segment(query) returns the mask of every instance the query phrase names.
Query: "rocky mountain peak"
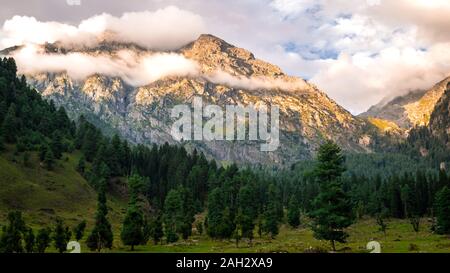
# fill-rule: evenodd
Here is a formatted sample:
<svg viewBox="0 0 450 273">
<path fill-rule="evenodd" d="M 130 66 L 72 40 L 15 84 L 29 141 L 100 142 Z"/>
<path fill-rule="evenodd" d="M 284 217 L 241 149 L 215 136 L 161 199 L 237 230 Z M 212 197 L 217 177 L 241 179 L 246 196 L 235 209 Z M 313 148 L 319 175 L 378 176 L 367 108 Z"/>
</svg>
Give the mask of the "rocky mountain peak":
<svg viewBox="0 0 450 273">
<path fill-rule="evenodd" d="M 367 118 L 371 121 L 376 120 L 385 123 L 393 123 L 395 124 L 404 131 L 407 131 L 413 127 L 418 126 L 426 126 L 429 124 L 431 115 L 437 104 L 443 95 L 450 80 L 449 76 L 428 90 L 415 91 L 402 96 L 397 97 L 387 103 L 383 102 L 370 108 L 368 111 L 360 115 L 360 117 Z M 380 123 L 378 121 L 377 128 Z"/>
<path fill-rule="evenodd" d="M 448 82 L 444 93 L 439 100 L 430 118 L 430 124 L 429 126 L 433 135 L 434 135 L 441 139 L 446 145 L 450 145 L 450 138 L 449 140 L 450 132 L 450 82 Z"/>
<path fill-rule="evenodd" d="M 281 69 L 277 66 L 255 58 L 255 56 L 248 50 L 234 46 L 215 36 L 208 34 L 203 34 L 195 41 L 189 44 L 180 50 L 187 58 L 197 61 L 201 66 L 204 73 L 213 72 L 219 69 L 233 75 L 252 76 L 261 76 L 274 78 L 280 76 L 285 76 Z"/>
</svg>

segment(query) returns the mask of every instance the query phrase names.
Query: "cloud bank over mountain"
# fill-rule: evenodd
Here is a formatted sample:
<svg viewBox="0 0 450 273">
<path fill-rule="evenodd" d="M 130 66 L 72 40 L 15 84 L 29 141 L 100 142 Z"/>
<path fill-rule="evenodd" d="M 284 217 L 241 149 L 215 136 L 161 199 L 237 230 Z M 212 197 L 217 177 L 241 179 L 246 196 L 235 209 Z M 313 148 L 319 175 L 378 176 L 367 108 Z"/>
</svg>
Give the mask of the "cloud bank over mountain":
<svg viewBox="0 0 450 273">
<path fill-rule="evenodd" d="M 27 74 L 43 73 L 48 72 L 58 73 L 65 72 L 72 78 L 76 80 L 83 80 L 92 75 L 97 74 L 106 75 L 112 77 L 120 77 L 129 84 L 135 86 L 140 86 L 148 84 L 168 76 L 194 76 L 198 75 L 199 71 L 197 64 L 181 55 L 173 53 L 161 53 L 138 55 L 134 52 L 129 50 L 122 50 L 117 52 L 112 56 L 108 54 L 92 55 L 80 52 L 76 52 L 65 54 L 50 54 L 44 53 L 42 49 L 32 45 L 28 45 L 12 55 L 16 61 L 20 73 Z"/>
<path fill-rule="evenodd" d="M 245 1 L 237 0 L 224 1 L 218 0 L 201 1 L 193 0 L 154 0 L 142 1 L 132 0 L 125 2 L 116 0 L 108 1 L 108 5 L 99 0 L 84 1 L 80 7 L 68 7 L 64 1 L 36 1 L 37 4 L 24 5 L 11 0 L 4 0 L 9 9 L 0 11 L 0 18 L 7 20 L 0 32 L 0 42 L 3 46 L 26 40 L 43 41 L 69 36 L 66 42 L 80 41 L 88 43 L 94 41 L 91 35 L 107 29 L 116 33 L 115 39 L 133 41 L 144 46 L 165 49 L 172 49 L 194 39 L 202 32 L 212 33 L 232 43 L 250 50 L 258 57 L 278 65 L 290 74 L 305 78 L 322 88 L 339 103 L 355 113 L 359 113 L 386 97 L 391 97 L 420 88 L 428 88 L 450 73 L 450 51 L 446 50 L 450 42 L 448 27 L 450 23 L 450 2 L 445 0 L 332 0 L 249 0 Z M 43 24 L 35 24 L 32 17 L 11 17 L 18 14 L 34 16 Z M 147 12 L 129 12 L 137 10 L 150 10 Z M 49 33 L 48 38 L 38 33 Z"/>
</svg>

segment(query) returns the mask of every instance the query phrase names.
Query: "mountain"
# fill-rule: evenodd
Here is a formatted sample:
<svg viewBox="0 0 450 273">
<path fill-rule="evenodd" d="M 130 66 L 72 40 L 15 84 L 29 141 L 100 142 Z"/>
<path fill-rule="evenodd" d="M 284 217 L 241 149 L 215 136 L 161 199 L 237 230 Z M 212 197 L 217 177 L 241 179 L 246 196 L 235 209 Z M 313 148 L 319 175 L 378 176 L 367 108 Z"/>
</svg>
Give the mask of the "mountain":
<svg viewBox="0 0 450 273">
<path fill-rule="evenodd" d="M 435 85 L 430 90 L 426 90 L 411 92 L 405 95 L 397 97 L 392 100 L 387 102 L 383 101 L 372 107 L 366 112 L 358 117 L 367 118 L 375 125 L 380 128 L 380 120 L 384 122 L 397 125 L 400 130 L 406 131 L 415 126 L 424 126 L 428 125 L 430 121 L 430 117 L 438 102 L 446 90 L 447 85 L 450 81 L 450 76 Z M 379 122 L 374 122 L 374 120 Z"/>
<path fill-rule="evenodd" d="M 249 51 L 234 46 L 212 35 L 201 35 L 198 39 L 175 52 L 198 64 L 202 73 L 221 71 L 248 81 L 253 78 L 262 79 L 266 82 L 282 82 L 288 85 L 296 85 L 294 89 L 282 86 L 253 88 L 234 86 L 226 81 L 217 83 L 205 76 L 169 76 L 146 85 L 136 87 L 129 84 L 123 78 L 94 74 L 83 80 L 72 79 L 67 73 L 35 73 L 26 75 L 28 82 L 38 90 L 45 98 L 54 100 L 55 104 L 64 106 L 73 119 L 82 114 L 106 132 L 117 132 L 133 143 L 151 144 L 178 143 L 171 135 L 171 126 L 170 109 L 179 104 L 190 104 L 195 96 L 200 96 L 203 100 L 203 104 L 215 104 L 225 109 L 226 104 L 243 105 L 255 104 L 278 105 L 280 109 L 280 148 L 273 152 L 260 152 L 260 143 L 253 141 L 212 141 L 208 142 L 184 141 L 183 145 L 188 149 L 196 148 L 223 163 L 231 162 L 246 163 L 250 162 L 271 165 L 287 165 L 299 160 L 311 158 L 320 143 L 326 138 L 333 139 L 346 150 L 357 152 L 367 152 L 371 150 L 372 135 L 366 130 L 371 126 L 364 120 L 354 116 L 336 103 L 315 86 L 299 78 L 288 76 L 277 66 L 258 59 Z M 102 54 L 113 56 L 123 49 L 131 50 L 137 55 L 152 54 L 156 52 L 131 44 L 103 42 L 95 46 L 74 48 L 66 47 L 58 43 L 41 45 L 48 54 L 64 54 L 76 52 L 94 56 Z M 11 54 L 21 47 L 17 47 L 3 51 L 3 54 Z"/>
<path fill-rule="evenodd" d="M 436 105 L 431 115 L 429 125 L 429 129 L 431 134 L 435 137 L 442 142 L 443 145 L 450 149 L 450 137 L 449 139 L 450 133 L 450 83 L 447 83 L 446 90 Z"/>
</svg>

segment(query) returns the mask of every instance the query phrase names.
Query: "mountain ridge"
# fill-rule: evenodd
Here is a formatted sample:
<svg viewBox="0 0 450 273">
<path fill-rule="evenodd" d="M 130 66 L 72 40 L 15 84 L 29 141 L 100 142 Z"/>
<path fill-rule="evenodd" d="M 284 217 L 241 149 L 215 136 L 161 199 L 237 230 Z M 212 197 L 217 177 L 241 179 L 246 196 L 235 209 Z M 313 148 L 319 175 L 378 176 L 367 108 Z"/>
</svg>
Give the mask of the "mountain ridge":
<svg viewBox="0 0 450 273">
<path fill-rule="evenodd" d="M 366 129 L 371 126 L 364 120 L 354 116 L 327 96 L 324 92 L 302 79 L 286 75 L 279 67 L 258 59 L 248 50 L 236 47 L 213 35 L 205 34 L 175 52 L 197 62 L 202 73 L 213 73 L 218 70 L 226 73 L 242 81 L 248 85 L 254 78 L 266 84 L 276 80 L 275 86 L 251 88 L 230 85 L 226 82 L 213 82 L 209 77 L 183 76 L 168 76 L 146 85 L 134 87 L 118 77 L 110 77 L 103 75 L 93 75 L 81 81 L 74 80 L 66 73 L 52 73 L 48 72 L 26 75 L 29 84 L 35 87 L 45 98 L 54 100 L 57 105 L 64 106 L 73 118 L 81 114 L 91 116 L 101 124 L 107 124 L 133 143 L 151 144 L 178 143 L 170 135 L 170 109 L 177 104 L 190 104 L 195 96 L 201 97 L 205 104 L 216 104 L 223 108 L 227 105 L 274 104 L 280 106 L 280 147 L 276 152 L 266 153 L 259 151 L 259 144 L 251 141 L 233 142 L 193 142 L 183 143 L 186 147 L 196 148 L 221 162 L 250 162 L 267 165 L 287 165 L 299 160 L 311 158 L 319 144 L 326 138 L 333 139 L 347 151 L 371 152 L 373 134 Z M 57 43 L 44 45 L 46 52 L 53 54 L 65 54 L 69 52 L 80 52 L 84 54 L 114 54 L 125 47 L 139 53 L 154 51 L 128 45 L 103 43 L 98 47 L 77 51 L 77 49 L 65 49 Z M 291 90 L 276 85 L 281 82 L 296 87 Z"/>
<path fill-rule="evenodd" d="M 409 130 L 417 126 L 428 126 L 432 114 L 441 97 L 444 95 L 447 85 L 450 81 L 450 76 L 433 85 L 430 89 L 429 89 L 410 92 L 404 95 L 395 98 L 387 102 L 388 103 L 382 102 L 373 106 L 367 111 L 359 115 L 359 117 L 367 119 L 373 118 L 395 123 L 406 135 Z"/>
</svg>

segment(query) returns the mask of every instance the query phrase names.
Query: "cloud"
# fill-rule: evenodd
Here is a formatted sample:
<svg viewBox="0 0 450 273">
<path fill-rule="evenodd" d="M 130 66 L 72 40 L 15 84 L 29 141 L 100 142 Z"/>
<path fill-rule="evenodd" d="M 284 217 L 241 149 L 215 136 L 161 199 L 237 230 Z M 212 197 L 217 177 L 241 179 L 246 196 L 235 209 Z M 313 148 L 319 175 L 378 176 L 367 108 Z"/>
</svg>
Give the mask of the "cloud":
<svg viewBox="0 0 450 273">
<path fill-rule="evenodd" d="M 8 47 L 16 45 L 33 43 L 36 44 L 42 44 L 48 42 L 52 43 L 58 41 L 70 45 L 91 45 L 98 42 L 99 38 L 105 39 L 109 41 L 115 41 L 133 43 L 149 49 L 168 50 L 172 50 L 177 49 L 197 38 L 202 33 L 205 31 L 205 26 L 201 17 L 188 11 L 182 10 L 174 6 L 170 6 L 165 8 L 154 11 L 132 12 L 128 12 L 119 17 L 116 17 L 106 13 L 94 16 L 83 21 L 77 26 L 55 22 L 40 22 L 35 17 L 19 16 L 15 16 L 11 19 L 6 21 L 3 26 L 2 31 L 4 37 L 0 42 L 3 47 Z"/>
<path fill-rule="evenodd" d="M 200 67 L 197 62 L 186 58 L 183 55 L 174 53 L 142 53 L 138 54 L 130 50 L 121 50 L 108 54 L 105 53 L 93 55 L 81 52 L 73 52 L 65 54 L 55 53 L 45 53 L 42 47 L 34 45 L 28 45 L 10 55 L 16 59 L 19 73 L 27 75 L 31 75 L 39 73 L 66 73 L 73 79 L 79 81 L 85 80 L 88 77 L 96 74 L 122 78 L 126 82 L 134 87 L 144 86 L 167 77 L 202 77 L 213 83 L 226 85 L 232 87 L 253 90 L 264 89 L 300 90 L 306 88 L 306 82 L 299 79 L 292 79 L 290 80 L 259 77 L 241 77 L 235 76 L 223 71 L 219 70 L 206 74 L 202 74 Z"/>
<path fill-rule="evenodd" d="M 28 45 L 12 55 L 15 59 L 20 73 L 29 75 L 42 72 L 66 73 L 75 80 L 83 80 L 87 77 L 96 74 L 100 74 L 115 77 L 119 77 L 128 83 L 134 86 L 142 86 L 163 78 L 171 76 L 197 76 L 199 70 L 197 64 L 181 55 L 173 53 L 157 53 L 140 55 L 128 50 L 122 50 L 117 52 L 113 55 L 97 55 L 95 56 L 77 52 L 65 54 L 46 54 L 36 46 Z"/>
<path fill-rule="evenodd" d="M 310 80 L 328 92 L 330 96 L 336 98 L 337 102 L 345 106 L 354 113 L 360 113 L 375 102 L 388 98 L 392 99 L 399 95 L 405 94 L 410 91 L 425 90 L 446 77 L 450 75 L 450 55 L 448 51 L 450 43 L 445 44 L 438 44 L 425 51 L 412 48 L 405 48 L 401 49 L 394 47 L 383 49 L 375 56 L 362 53 L 352 54 L 342 54 L 335 60 L 328 60 L 328 65 Z"/>
<path fill-rule="evenodd" d="M 264 89 L 268 90 L 273 89 L 280 89 L 288 91 L 299 91 L 304 90 L 307 86 L 306 82 L 300 79 L 293 79 L 289 80 L 285 79 L 281 79 L 262 77 L 245 77 L 235 76 L 223 71 L 217 71 L 203 76 L 209 81 L 215 83 L 243 89 L 252 90 Z"/>
</svg>

